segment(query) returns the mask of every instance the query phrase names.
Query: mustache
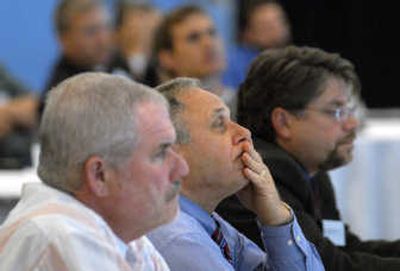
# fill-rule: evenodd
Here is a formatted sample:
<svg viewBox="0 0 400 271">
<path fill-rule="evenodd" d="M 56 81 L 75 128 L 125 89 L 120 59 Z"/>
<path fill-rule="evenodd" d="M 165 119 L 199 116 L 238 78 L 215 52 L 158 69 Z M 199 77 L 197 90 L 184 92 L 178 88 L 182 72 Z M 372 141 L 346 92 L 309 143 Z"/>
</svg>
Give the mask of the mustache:
<svg viewBox="0 0 400 271">
<path fill-rule="evenodd" d="M 340 144 L 344 144 L 352 142 L 356 139 L 356 132 L 354 131 L 352 131 L 338 142 L 339 146 Z"/>
<path fill-rule="evenodd" d="M 171 188 L 166 197 L 166 201 L 168 202 L 172 200 L 179 194 L 181 185 L 181 181 L 179 180 L 175 180 L 173 183 Z"/>
</svg>

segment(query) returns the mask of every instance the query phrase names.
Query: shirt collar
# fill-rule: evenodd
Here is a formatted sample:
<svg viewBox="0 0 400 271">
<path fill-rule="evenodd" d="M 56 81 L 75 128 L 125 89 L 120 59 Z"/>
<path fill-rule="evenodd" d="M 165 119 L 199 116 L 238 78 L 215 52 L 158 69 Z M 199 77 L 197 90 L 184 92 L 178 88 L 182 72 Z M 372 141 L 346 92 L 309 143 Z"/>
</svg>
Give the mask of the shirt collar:
<svg viewBox="0 0 400 271">
<path fill-rule="evenodd" d="M 216 227 L 216 224 L 214 220 L 208 212 L 197 204 L 192 201 L 186 197 L 182 195 L 180 195 L 179 200 L 180 207 L 182 211 L 189 214 L 198 221 L 209 234 L 212 235 Z"/>
</svg>

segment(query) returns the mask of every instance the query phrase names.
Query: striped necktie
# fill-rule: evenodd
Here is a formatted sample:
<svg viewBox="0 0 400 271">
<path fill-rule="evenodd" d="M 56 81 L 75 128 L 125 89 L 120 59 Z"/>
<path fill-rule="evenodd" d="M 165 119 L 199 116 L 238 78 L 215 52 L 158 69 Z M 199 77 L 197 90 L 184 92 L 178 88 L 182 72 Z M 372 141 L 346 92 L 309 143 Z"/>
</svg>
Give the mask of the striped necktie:
<svg viewBox="0 0 400 271">
<path fill-rule="evenodd" d="M 232 265 L 233 265 L 233 261 L 232 259 L 231 252 L 227 243 L 223 235 L 220 224 L 213 216 L 212 217 L 216 224 L 216 228 L 211 236 L 212 238 L 217 244 L 220 248 L 222 253 L 228 262 Z"/>
</svg>

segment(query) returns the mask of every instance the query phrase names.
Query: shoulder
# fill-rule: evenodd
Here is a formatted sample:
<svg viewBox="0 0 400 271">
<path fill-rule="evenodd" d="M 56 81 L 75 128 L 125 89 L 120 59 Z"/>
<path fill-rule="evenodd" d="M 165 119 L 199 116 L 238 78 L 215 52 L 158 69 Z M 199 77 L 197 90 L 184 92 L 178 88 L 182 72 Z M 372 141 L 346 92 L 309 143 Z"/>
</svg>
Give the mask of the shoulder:
<svg viewBox="0 0 400 271">
<path fill-rule="evenodd" d="M 111 243 L 115 243 L 116 239 L 115 235 L 103 219 L 93 211 L 84 206 L 74 202 L 69 202 L 64 200 L 59 202 L 50 201 L 45 201 L 32 208 L 25 212 L 20 210 L 10 219 L 5 227 L 9 229 L 13 229 L 14 234 L 24 238 L 31 238 L 27 235 L 31 234 L 43 239 L 39 242 L 56 244 L 64 249 L 69 245 L 74 246 L 78 244 L 87 242 L 92 244 Z"/>
<path fill-rule="evenodd" d="M 194 218 L 188 214 L 180 210 L 178 216 L 170 223 L 162 226 L 149 233 L 148 236 L 149 238 L 156 248 L 160 251 L 167 249 L 178 244 L 182 245 L 182 243 L 202 243 L 209 238 L 211 240 L 206 231 L 198 221 Z"/>
<path fill-rule="evenodd" d="M 177 218 L 172 223 L 162 226 L 149 234 L 148 237 L 155 247 L 161 254 L 167 263 L 171 270 L 180 271 L 184 271 L 189 270 L 193 271 L 210 270 L 228 270 L 227 267 L 228 264 L 222 255 L 219 248 L 199 222 L 189 215 L 181 211 Z"/>
<path fill-rule="evenodd" d="M 281 175 L 285 176 L 284 179 L 294 179 L 292 178 L 301 179 L 305 179 L 305 171 L 299 163 L 287 152 L 275 144 L 261 140 L 262 139 L 255 139 L 255 148 L 260 154 L 264 161 L 271 171 L 271 173 L 276 181 L 281 181 Z"/>
</svg>

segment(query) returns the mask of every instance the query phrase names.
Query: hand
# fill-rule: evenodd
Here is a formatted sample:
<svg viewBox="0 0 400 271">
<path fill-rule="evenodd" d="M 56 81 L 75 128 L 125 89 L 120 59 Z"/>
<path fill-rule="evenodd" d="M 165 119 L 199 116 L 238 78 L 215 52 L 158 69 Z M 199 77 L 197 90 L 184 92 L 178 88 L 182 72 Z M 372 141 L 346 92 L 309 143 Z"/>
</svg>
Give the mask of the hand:
<svg viewBox="0 0 400 271">
<path fill-rule="evenodd" d="M 281 201 L 272 177 L 268 168 L 263 162 L 261 157 L 255 150 L 251 144 L 246 144 L 244 148 L 246 152 L 242 155 L 242 159 L 244 166 L 244 175 L 249 179 L 250 183 L 240 191 L 237 194 L 240 200 L 245 207 L 251 210 L 255 213 L 262 224 L 267 225 L 279 225 L 287 223 L 292 220 L 291 213 L 284 203 Z"/>
</svg>

